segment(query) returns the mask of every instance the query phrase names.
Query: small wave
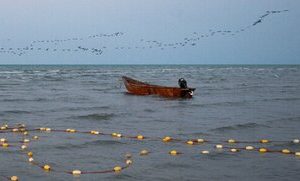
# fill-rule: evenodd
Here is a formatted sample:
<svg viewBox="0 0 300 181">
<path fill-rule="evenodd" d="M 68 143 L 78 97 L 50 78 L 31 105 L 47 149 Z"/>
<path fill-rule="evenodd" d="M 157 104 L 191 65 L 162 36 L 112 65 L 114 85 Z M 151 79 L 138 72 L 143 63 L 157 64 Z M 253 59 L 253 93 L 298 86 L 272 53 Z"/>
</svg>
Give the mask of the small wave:
<svg viewBox="0 0 300 181">
<path fill-rule="evenodd" d="M 14 102 L 27 101 L 24 99 L 5 99 L 1 100 L 1 102 Z"/>
<path fill-rule="evenodd" d="M 25 73 L 23 71 L 0 71 L 0 74 L 18 74 Z"/>
<path fill-rule="evenodd" d="M 234 130 L 248 129 L 251 128 L 266 127 L 270 127 L 262 124 L 252 123 L 246 123 L 244 124 L 239 124 L 230 126 L 226 126 L 213 129 L 211 129 L 211 131 L 220 132 L 224 132 Z"/>
<path fill-rule="evenodd" d="M 78 119 L 94 120 L 109 120 L 116 115 L 112 113 L 102 113 L 100 114 L 91 114 L 79 116 L 75 117 Z"/>
<path fill-rule="evenodd" d="M 277 142 L 273 143 L 273 147 L 277 147 L 281 148 L 284 147 L 288 147 L 292 149 L 295 148 L 293 149 L 298 149 L 299 147 L 297 144 L 293 143 L 291 142 L 293 141 L 287 142 L 286 141 L 286 140 L 281 141 L 283 142 Z M 288 138 L 287 140 L 289 140 Z M 290 140 L 292 140 L 291 138 Z M 278 141 L 280 141 L 279 139 Z"/>
<path fill-rule="evenodd" d="M 57 73 L 61 71 L 62 70 L 56 69 L 52 69 L 54 70 L 49 70 L 46 72 L 53 73 Z"/>
<path fill-rule="evenodd" d="M 163 169 L 170 168 L 174 169 L 175 168 L 185 168 L 189 166 L 187 163 L 181 162 L 174 163 L 172 162 L 166 162 L 168 163 L 164 163 L 162 164 L 156 165 L 156 168 Z"/>
<path fill-rule="evenodd" d="M 261 99 L 248 100 L 236 101 L 218 102 L 213 103 L 199 104 L 195 104 L 189 105 L 192 107 L 209 107 L 226 106 L 244 106 L 250 103 L 257 102 L 264 102 L 281 101 L 299 101 L 300 99 L 300 98 L 296 97 L 292 97 L 288 98 L 279 98 Z M 171 106 L 175 108 L 178 107 L 182 107 L 179 105 L 174 105 L 176 106 Z"/>
<path fill-rule="evenodd" d="M 78 111 L 93 110 L 106 109 L 107 110 L 111 108 L 108 106 L 100 106 L 98 107 L 78 107 L 68 108 L 65 110 L 70 111 Z"/>
<path fill-rule="evenodd" d="M 113 88 L 93 88 L 90 90 L 94 91 L 98 91 L 103 92 L 113 90 Z"/>
<path fill-rule="evenodd" d="M 296 97 L 292 97 L 290 98 L 280 98 L 266 99 L 261 100 L 263 101 L 296 101 L 300 100 L 300 98 Z"/>
<path fill-rule="evenodd" d="M 112 145 L 127 144 L 116 140 L 94 140 L 96 141 L 85 142 L 83 145 L 84 147 L 92 145 L 99 145 L 103 146 L 103 145 L 105 146 Z"/>
<path fill-rule="evenodd" d="M 17 85 L 21 85 L 18 83 L 1 83 L 1 87 L 7 87 Z"/>
<path fill-rule="evenodd" d="M 265 71 L 265 69 L 263 68 L 258 68 L 257 71 Z"/>
<path fill-rule="evenodd" d="M 210 134 L 202 132 L 196 132 L 192 133 L 179 133 L 178 136 L 189 137 L 189 136 L 194 137 L 211 136 L 210 135 Z"/>
<path fill-rule="evenodd" d="M 70 148 L 74 149 L 78 149 L 87 148 L 83 145 L 78 145 L 67 143 L 68 144 L 58 145 L 54 146 L 54 148 L 61 150 L 69 150 Z"/>
<path fill-rule="evenodd" d="M 81 111 L 85 111 L 100 110 L 108 110 L 112 107 L 106 106 L 101 106 L 97 107 L 72 107 L 56 108 L 47 110 L 44 112 L 59 112 L 72 111 L 70 112 L 76 111 L 74 112 Z M 77 118 L 76 116 L 74 117 L 69 117 L 72 118 Z"/>
<path fill-rule="evenodd" d="M 32 113 L 28 111 L 18 110 L 9 110 L 7 111 L 2 111 L 3 114 L 30 114 Z"/>
<path fill-rule="evenodd" d="M 41 78 L 41 80 L 50 81 L 65 81 L 65 79 L 61 77 L 46 76 L 45 76 Z"/>
<path fill-rule="evenodd" d="M 267 121 L 267 123 L 271 124 L 272 123 L 279 122 L 283 122 L 287 124 L 287 122 L 299 122 L 300 121 L 300 117 L 286 117 L 288 118 L 276 119 Z"/>
<path fill-rule="evenodd" d="M 152 120 L 152 122 L 165 123 L 169 123 L 174 122 L 172 120 L 160 119 L 156 119 Z"/>
<path fill-rule="evenodd" d="M 248 102 L 246 101 L 235 101 L 237 102 L 231 101 L 227 101 L 229 102 L 218 102 L 212 103 L 196 104 L 189 105 L 192 107 L 209 107 L 224 106 L 242 106 L 246 104 Z M 176 106 L 171 106 L 174 107 L 181 107 L 181 105 L 174 105 Z"/>
<path fill-rule="evenodd" d="M 44 101 L 48 101 L 48 99 L 44 98 L 37 98 L 29 101 L 33 101 L 40 102 Z"/>
<path fill-rule="evenodd" d="M 152 113 L 156 111 L 152 109 L 144 109 L 145 112 Z"/>
<path fill-rule="evenodd" d="M 37 102 L 48 101 L 48 99 L 44 98 L 29 99 L 15 99 L 17 98 L 7 99 L 7 98 L 0 101 L 2 102 L 15 102 L 30 101 Z"/>
</svg>

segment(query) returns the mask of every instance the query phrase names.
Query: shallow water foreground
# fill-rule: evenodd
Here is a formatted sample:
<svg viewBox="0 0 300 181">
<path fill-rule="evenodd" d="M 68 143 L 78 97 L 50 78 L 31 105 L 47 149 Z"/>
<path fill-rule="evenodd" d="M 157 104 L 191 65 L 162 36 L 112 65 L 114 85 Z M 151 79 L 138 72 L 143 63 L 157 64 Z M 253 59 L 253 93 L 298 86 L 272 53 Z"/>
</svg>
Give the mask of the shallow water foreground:
<svg viewBox="0 0 300 181">
<path fill-rule="evenodd" d="M 22 180 L 191 180 L 299 180 L 300 158 L 292 154 L 272 153 L 262 153 L 242 150 L 236 153 L 231 152 L 227 149 L 219 150 L 214 148 L 215 143 L 234 148 L 250 145 L 257 147 L 265 147 L 271 150 L 281 150 L 287 148 L 292 151 L 300 151 L 300 144 L 290 143 L 294 139 L 300 139 L 300 113 L 300 66 L 245 66 L 241 65 L 231 66 L 174 66 L 157 66 L 0 66 L 0 124 L 14 125 L 18 123 L 26 124 L 30 128 L 48 127 L 52 129 L 64 130 L 70 128 L 83 131 L 96 130 L 109 134 L 114 132 L 134 136 L 140 134 L 153 138 L 169 136 L 183 140 L 203 138 L 212 142 L 202 144 L 190 145 L 180 142 L 163 142 L 159 140 L 138 140 L 130 138 L 114 138 L 108 135 L 97 136 L 88 134 L 57 132 L 30 132 L 29 138 L 35 135 L 39 135 L 39 141 L 32 140 L 28 149 L 34 153 L 34 159 L 43 164 L 48 164 L 59 171 L 78 169 L 84 171 L 105 170 L 124 164 L 124 156 L 127 152 L 132 154 L 133 165 L 119 173 L 89 174 L 74 178 L 71 174 L 55 172 L 47 172 L 29 163 L 26 155 L 17 147 L 0 148 L 0 176 L 9 176 L 16 175 Z M 120 78 L 122 74 L 155 84 L 177 86 L 178 78 L 183 77 L 188 81 L 188 85 L 196 88 L 193 99 L 169 99 L 153 96 L 135 96 L 126 94 Z M 231 139 L 246 141 L 258 141 L 262 139 L 283 142 L 226 144 L 226 140 Z M 4 137 L 12 142 L 20 140 L 20 134 L 12 133 L 0 133 L 0 138 Z M 145 148 L 151 152 L 146 156 L 140 156 L 139 152 Z M 172 149 L 184 153 L 176 156 L 168 154 Z M 208 150 L 210 154 L 201 154 L 202 150 Z"/>
</svg>

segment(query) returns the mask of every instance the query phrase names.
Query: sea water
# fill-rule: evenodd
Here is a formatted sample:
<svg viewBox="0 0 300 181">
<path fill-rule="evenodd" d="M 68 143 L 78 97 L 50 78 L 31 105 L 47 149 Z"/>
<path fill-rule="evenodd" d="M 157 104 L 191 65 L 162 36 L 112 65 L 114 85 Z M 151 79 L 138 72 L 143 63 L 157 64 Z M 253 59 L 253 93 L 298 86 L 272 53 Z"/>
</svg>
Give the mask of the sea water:
<svg viewBox="0 0 300 181">
<path fill-rule="evenodd" d="M 150 137 L 160 137 L 169 136 L 185 140 L 196 138 L 201 138 L 219 143 L 231 138 L 238 140 L 258 140 L 263 139 L 288 141 L 300 137 L 300 66 L 292 65 L 26 65 L 0 65 L 0 123 L 12 125 L 19 123 L 26 124 L 29 128 L 48 127 L 55 129 L 99 130 L 106 133 L 118 132 L 128 136 L 140 134 Z M 238 153 L 230 153 L 226 150 L 218 151 L 209 143 L 192 146 L 181 143 L 163 143 L 159 141 L 140 141 L 124 138 L 118 139 L 107 136 L 95 136 L 87 134 L 46 133 L 32 132 L 29 136 L 40 135 L 40 140 L 31 142 L 29 147 L 34 154 L 35 160 L 42 164 L 48 164 L 58 171 L 70 171 L 77 169 L 84 171 L 92 171 L 109 169 L 124 163 L 124 154 L 131 153 L 133 162 L 131 167 L 119 173 L 81 175 L 78 179 L 68 174 L 56 172 L 45 172 L 27 161 L 27 156 L 17 148 L 13 147 L 6 149 L 0 148 L 0 177 L 18 175 L 21 180 L 252 180 L 299 180 L 300 158 L 290 155 L 272 153 L 260 154 L 256 152 L 242 151 Z M 172 99 L 155 96 L 136 96 L 127 94 L 120 77 L 124 75 L 158 85 L 177 86 L 178 79 L 183 77 L 187 80 L 188 86 L 196 88 L 193 99 Z M 266 144 L 269 149 L 279 150 L 287 147 L 294 151 L 300 151 L 300 146 L 286 142 Z M 0 133 L 0 136 L 12 140 L 20 139 L 18 134 Z M 181 156 L 170 156 L 168 152 L 174 149 L 183 152 Z M 139 150 L 146 149 L 152 152 L 147 156 L 139 156 Z M 209 150 L 211 154 L 205 155 L 199 153 L 203 150 Z"/>
</svg>

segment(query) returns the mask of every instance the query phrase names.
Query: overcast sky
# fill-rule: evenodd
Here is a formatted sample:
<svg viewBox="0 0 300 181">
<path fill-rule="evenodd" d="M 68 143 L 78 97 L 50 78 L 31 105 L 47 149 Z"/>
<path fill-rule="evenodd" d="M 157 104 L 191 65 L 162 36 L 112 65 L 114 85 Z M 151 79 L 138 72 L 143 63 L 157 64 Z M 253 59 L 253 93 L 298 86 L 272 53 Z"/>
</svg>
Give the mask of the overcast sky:
<svg viewBox="0 0 300 181">
<path fill-rule="evenodd" d="M 295 0 L 165 0 L 35 0 L 0 0 L 0 52 L 0 64 L 300 64 L 300 1 Z M 289 10 L 288 12 L 277 13 L 271 14 L 261 20 L 263 21 L 252 27 L 252 24 L 268 11 Z M 94 35 L 110 34 L 120 32 L 117 36 L 107 37 L 90 37 Z M 66 40 L 55 44 L 50 40 Z M 30 46 L 33 41 L 44 40 L 46 42 L 34 43 Z M 211 34 L 218 31 L 231 31 L 227 32 Z M 93 48 L 97 49 L 101 55 L 97 55 L 97 51 L 92 51 Z M 77 48 L 79 47 L 87 48 L 87 51 Z M 30 50 L 22 50 L 28 46 Z M 245 31 L 239 31 L 245 27 Z"/>
</svg>

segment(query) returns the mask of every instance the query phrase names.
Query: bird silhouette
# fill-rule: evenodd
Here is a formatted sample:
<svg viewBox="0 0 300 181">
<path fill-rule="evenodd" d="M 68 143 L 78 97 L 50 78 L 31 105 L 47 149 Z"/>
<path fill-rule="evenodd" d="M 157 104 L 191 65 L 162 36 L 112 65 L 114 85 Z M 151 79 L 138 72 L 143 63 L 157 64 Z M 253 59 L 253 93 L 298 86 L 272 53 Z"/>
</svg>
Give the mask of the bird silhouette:
<svg viewBox="0 0 300 181">
<path fill-rule="evenodd" d="M 257 24 L 262 22 L 262 20 L 261 19 L 257 20 L 257 21 L 253 23 L 253 26 L 257 25 Z"/>
<path fill-rule="evenodd" d="M 114 47 L 109 46 L 103 42 L 99 42 L 99 38 L 111 38 L 118 37 L 124 35 L 124 32 L 104 33 L 94 34 L 90 34 L 86 36 L 78 37 L 64 37 L 61 39 L 48 39 L 34 40 L 30 42 L 27 46 L 12 48 L 14 47 L 7 48 L 1 47 L 1 53 L 8 53 L 13 55 L 17 55 L 21 56 L 30 51 L 33 52 L 40 51 L 38 52 L 47 51 L 48 53 L 55 52 L 60 52 L 69 53 L 73 52 L 89 54 L 100 55 L 102 54 L 104 49 L 112 49 L 123 51 L 134 49 L 154 49 L 156 48 L 161 50 L 170 49 L 174 49 L 187 46 L 197 46 L 199 41 L 200 41 L 204 38 L 209 38 L 213 36 L 235 36 L 240 34 L 244 31 L 248 31 L 255 26 L 260 23 L 264 22 L 265 18 L 273 14 L 277 14 L 289 11 L 290 10 L 273 10 L 271 11 L 267 11 L 263 14 L 253 23 L 247 25 L 241 28 L 231 30 L 225 29 L 220 29 L 216 30 L 210 29 L 205 33 L 193 31 L 188 35 L 183 38 L 173 42 L 167 41 L 161 41 L 157 39 L 150 39 L 146 40 L 145 37 L 138 38 L 135 45 L 129 46 L 126 42 L 121 45 Z M 73 44 L 69 45 L 66 43 L 71 42 L 88 41 L 97 41 L 97 43 L 100 43 L 101 48 L 93 47 L 84 47 L 81 45 L 77 46 Z"/>
</svg>

